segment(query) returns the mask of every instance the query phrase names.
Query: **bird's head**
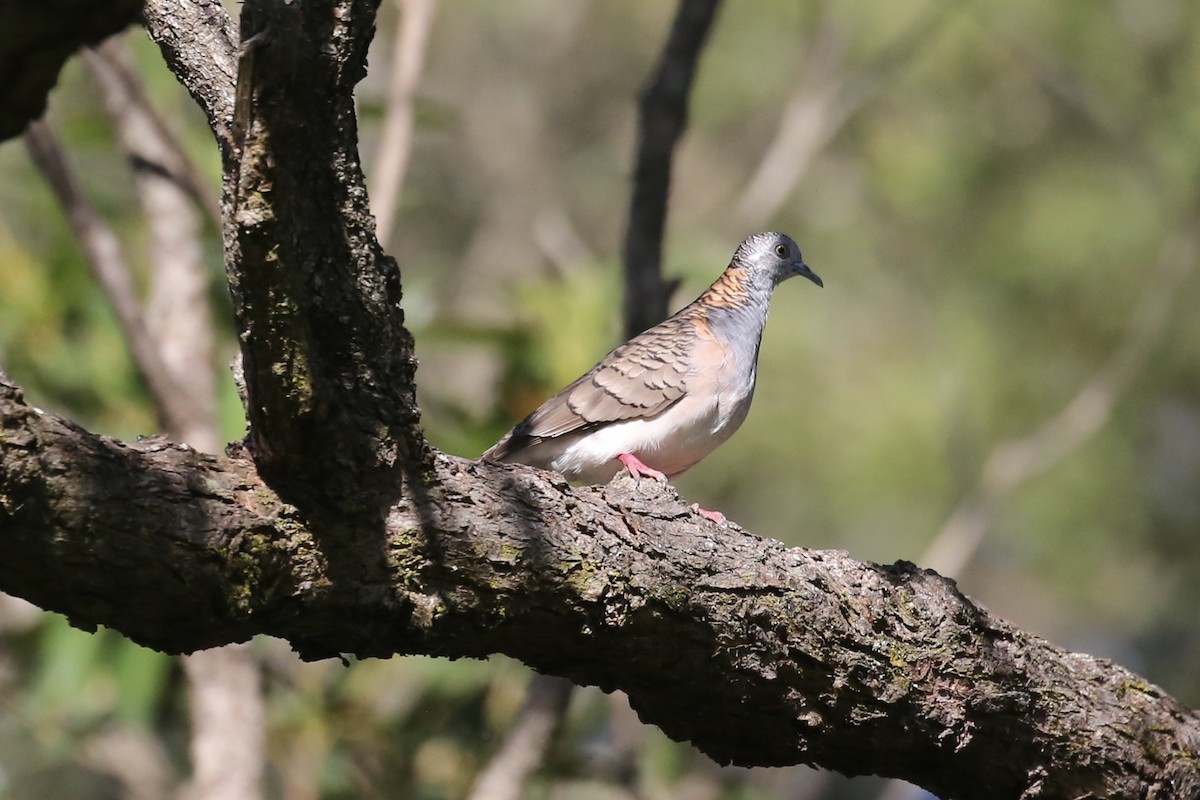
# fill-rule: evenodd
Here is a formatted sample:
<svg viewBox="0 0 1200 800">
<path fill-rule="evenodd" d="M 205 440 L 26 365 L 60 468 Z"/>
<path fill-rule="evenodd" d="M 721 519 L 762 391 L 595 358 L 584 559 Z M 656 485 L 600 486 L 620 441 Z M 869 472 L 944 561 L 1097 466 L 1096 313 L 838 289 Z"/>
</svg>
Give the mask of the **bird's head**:
<svg viewBox="0 0 1200 800">
<path fill-rule="evenodd" d="M 804 276 L 819 286 L 823 287 L 823 281 L 803 261 L 799 247 L 793 239 L 785 234 L 777 232 L 764 232 L 751 235 L 742 242 L 734 253 L 733 264 L 742 267 L 769 279 L 773 286 L 793 276 Z"/>
</svg>

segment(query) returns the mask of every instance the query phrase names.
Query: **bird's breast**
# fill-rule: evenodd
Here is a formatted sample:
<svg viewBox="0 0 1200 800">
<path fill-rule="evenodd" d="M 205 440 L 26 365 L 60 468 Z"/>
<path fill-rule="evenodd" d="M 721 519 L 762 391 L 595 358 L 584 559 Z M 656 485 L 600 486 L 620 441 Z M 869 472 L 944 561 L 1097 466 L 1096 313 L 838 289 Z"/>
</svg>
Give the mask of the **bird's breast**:
<svg viewBox="0 0 1200 800">
<path fill-rule="evenodd" d="M 620 467 L 616 457 L 623 453 L 633 453 L 650 466 L 672 476 L 686 471 L 708 455 L 733 434 L 747 416 L 754 387 L 753 374 L 728 383 L 720 378 L 721 370 L 708 377 L 709 384 L 691 389 L 676 405 L 653 417 L 607 424 L 578 437 L 562 448 L 550 465 L 570 477 L 590 482 L 606 482 Z"/>
<path fill-rule="evenodd" d="M 547 444 L 547 466 L 562 472 L 569 478 L 590 483 L 606 483 L 621 467 L 617 457 L 624 453 L 634 454 L 649 466 L 671 476 L 681 474 L 707 456 L 734 433 L 747 416 L 755 385 L 757 338 L 731 342 L 728 337 L 718 335 L 702 320 L 697 320 L 694 329 L 696 340 L 691 351 L 684 395 L 676 402 L 653 416 L 605 423 L 583 433 L 566 436 Z"/>
<path fill-rule="evenodd" d="M 624 453 L 635 454 L 648 465 L 670 476 L 682 473 L 707 455 L 729 436 L 733 429 L 724 430 L 719 405 L 693 396 L 686 396 L 671 408 L 652 418 L 635 419 L 607 424 L 575 438 L 562 449 L 549 466 L 562 472 L 570 478 L 590 482 L 606 482 L 620 467 L 617 457 Z"/>
</svg>

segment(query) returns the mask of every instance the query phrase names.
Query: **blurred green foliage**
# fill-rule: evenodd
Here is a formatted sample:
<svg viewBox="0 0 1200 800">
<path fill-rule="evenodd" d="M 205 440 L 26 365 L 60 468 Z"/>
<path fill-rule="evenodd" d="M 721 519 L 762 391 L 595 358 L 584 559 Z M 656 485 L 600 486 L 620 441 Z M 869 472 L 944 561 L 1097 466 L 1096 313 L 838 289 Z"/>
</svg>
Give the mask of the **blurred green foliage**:
<svg viewBox="0 0 1200 800">
<path fill-rule="evenodd" d="M 1135 668 L 1193 706 L 1200 702 L 1200 372 L 1200 289 L 1194 250 L 1175 273 L 1159 265 L 1169 241 L 1196 228 L 1200 203 L 1200 6 L 1184 1 L 895 3 L 777 1 L 726 4 L 700 67 L 690 127 L 677 159 L 665 267 L 684 281 L 675 305 L 688 301 L 716 275 L 746 232 L 773 227 L 794 234 L 828 288 L 788 283 L 777 294 L 762 351 L 755 407 L 739 435 L 679 482 L 681 491 L 756 531 L 800 546 L 845 548 L 861 559 L 918 561 L 957 504 L 976 491 L 991 453 L 1052 421 L 1134 336 L 1146 336 L 1125 382 L 1111 388 L 1112 414 L 1076 447 L 1001 499 L 975 558 L 955 576 L 966 593 L 1025 628 Z M 419 380 L 426 432 L 437 446 L 470 457 L 615 344 L 620 322 L 618 258 L 629 190 L 637 92 L 655 61 L 672 12 L 671 3 L 469 0 L 440 6 L 418 105 L 418 130 L 393 249 L 404 270 L 405 304 L 422 360 Z M 266 673 L 271 797 L 460 798 L 515 716 L 528 673 L 508 660 L 466 664 L 415 658 L 353 664 L 298 664 L 279 642 L 257 642 Z M 0 798 L 124 796 L 96 743 L 114 731 L 131 732 L 180 780 L 186 773 L 186 712 L 179 667 L 108 632 L 87 634 L 5 604 L 0 610 Z M 122 438 L 154 432 L 154 414 L 110 312 L 53 200 L 16 140 L 0 146 L 0 363 L 34 401 Z M 547 771 L 532 784 L 530 797 L 868 797 L 872 781 L 820 781 L 807 771 L 723 770 L 635 722 L 619 699 L 579 692 Z M 142 271 L 142 229 L 128 173 L 87 75 L 76 62 L 51 98 L 51 122 L 67 143 L 80 178 Z M 745 193 L 795 99 L 843 80 L 860 98 L 795 180 L 779 168 L 783 201 L 748 219 Z M 137 58 L 153 98 L 215 187 L 217 155 L 201 118 L 148 43 L 138 41 Z M 385 3 L 361 98 L 364 159 L 370 175 L 397 12 Z M 219 371 L 235 351 L 215 232 L 206 232 L 222 339 Z M 244 428 L 230 380 L 222 377 L 222 427 L 230 439 Z M 1138 314 L 1157 292 L 1163 324 L 1146 326 Z"/>
</svg>

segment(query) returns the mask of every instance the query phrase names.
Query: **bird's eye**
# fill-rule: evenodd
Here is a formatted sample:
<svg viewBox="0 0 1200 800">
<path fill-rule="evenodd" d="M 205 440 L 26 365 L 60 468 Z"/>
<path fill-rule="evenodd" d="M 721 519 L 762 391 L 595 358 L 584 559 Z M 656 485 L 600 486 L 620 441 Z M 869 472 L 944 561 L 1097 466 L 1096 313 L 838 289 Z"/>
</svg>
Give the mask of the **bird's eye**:
<svg viewBox="0 0 1200 800">
<path fill-rule="evenodd" d="M 786 258 L 788 254 L 788 249 L 785 244 L 780 243 L 775 246 L 774 251 L 777 256 L 781 258 Z"/>
</svg>

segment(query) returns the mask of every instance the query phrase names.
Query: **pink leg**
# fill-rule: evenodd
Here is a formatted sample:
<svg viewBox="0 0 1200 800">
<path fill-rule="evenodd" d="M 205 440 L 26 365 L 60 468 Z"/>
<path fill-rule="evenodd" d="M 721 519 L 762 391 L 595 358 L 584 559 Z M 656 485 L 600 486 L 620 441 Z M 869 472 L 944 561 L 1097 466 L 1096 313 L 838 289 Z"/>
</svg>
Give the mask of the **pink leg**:
<svg viewBox="0 0 1200 800">
<path fill-rule="evenodd" d="M 643 475 L 650 477 L 661 482 L 667 482 L 667 476 L 662 472 L 654 469 L 646 465 L 636 456 L 630 453 L 623 453 L 618 456 L 618 460 L 627 468 L 632 477 L 636 479 Z"/>
<path fill-rule="evenodd" d="M 694 503 L 689 507 L 697 513 L 707 519 L 719 525 L 726 523 L 726 516 L 722 513 L 718 511 L 708 510 L 700 507 L 698 503 Z"/>
</svg>

